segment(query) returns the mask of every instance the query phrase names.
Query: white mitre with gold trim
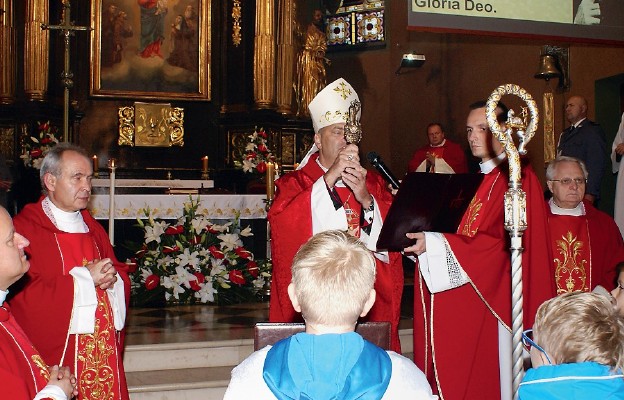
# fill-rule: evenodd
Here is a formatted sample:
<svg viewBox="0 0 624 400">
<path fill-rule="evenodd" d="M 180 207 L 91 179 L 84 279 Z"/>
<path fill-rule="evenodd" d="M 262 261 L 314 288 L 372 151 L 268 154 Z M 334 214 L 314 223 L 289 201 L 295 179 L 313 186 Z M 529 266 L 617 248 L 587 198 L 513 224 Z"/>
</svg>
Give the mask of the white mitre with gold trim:
<svg viewBox="0 0 624 400">
<path fill-rule="evenodd" d="M 313 123 L 314 132 L 317 133 L 321 129 L 330 125 L 342 122 L 347 122 L 349 117 L 349 108 L 352 102 L 359 99 L 358 95 L 351 85 L 341 77 L 324 87 L 310 103 L 308 107 Z M 306 165 L 311 155 L 319 150 L 314 143 L 296 169 L 301 169 Z M 357 120 L 360 121 L 361 111 L 358 109 Z"/>
<path fill-rule="evenodd" d="M 310 103 L 308 107 L 312 120 L 315 133 L 325 127 L 336 123 L 347 122 L 349 107 L 354 100 L 359 100 L 358 94 L 348 82 L 342 78 L 340 78 L 327 85 L 324 89 L 320 91 Z M 359 121 L 361 113 L 358 111 L 357 120 Z"/>
</svg>

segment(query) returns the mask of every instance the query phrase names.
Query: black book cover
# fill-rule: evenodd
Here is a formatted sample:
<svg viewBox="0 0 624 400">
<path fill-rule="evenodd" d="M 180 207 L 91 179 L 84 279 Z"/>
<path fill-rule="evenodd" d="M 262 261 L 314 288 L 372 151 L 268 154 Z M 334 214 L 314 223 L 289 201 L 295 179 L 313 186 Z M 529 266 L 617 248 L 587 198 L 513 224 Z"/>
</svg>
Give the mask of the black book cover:
<svg viewBox="0 0 624 400">
<path fill-rule="evenodd" d="M 457 174 L 444 174 L 417 172 L 412 172 L 405 176 L 395 197 L 383 225 L 377 244 L 377 249 L 381 250 L 400 251 L 413 244 L 413 240 L 406 238 L 405 233 L 412 232 L 429 231 L 433 232 L 454 233 L 461 221 L 462 217 L 483 179 L 484 175 L 475 173 Z"/>
</svg>

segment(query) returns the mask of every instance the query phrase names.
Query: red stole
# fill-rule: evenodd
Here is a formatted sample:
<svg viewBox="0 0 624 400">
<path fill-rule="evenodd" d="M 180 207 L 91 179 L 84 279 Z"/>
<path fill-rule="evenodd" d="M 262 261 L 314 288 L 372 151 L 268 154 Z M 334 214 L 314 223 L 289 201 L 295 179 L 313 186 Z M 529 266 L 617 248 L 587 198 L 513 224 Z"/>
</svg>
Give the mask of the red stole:
<svg viewBox="0 0 624 400">
<path fill-rule="evenodd" d="M 15 365 L 4 365 L 3 367 L 10 368 L 8 367 L 18 368 L 18 371 L 11 371 L 16 375 L 20 375 L 24 382 L 29 382 L 28 389 L 33 391 L 29 394 L 33 399 L 38 392 L 46 386 L 50 377 L 48 368 L 43 360 L 14 318 L 8 306 L 5 302 L 0 309 L 0 340 L 6 340 L 4 344 L 17 350 L 14 354 L 19 354 L 23 359 L 16 357 L 19 364 Z M 8 390 L 8 394 L 12 394 L 10 382 L 4 382 L 9 384 Z M 2 389 L 6 396 L 6 387 Z M 3 335 L 6 339 L 1 339 Z"/>
<path fill-rule="evenodd" d="M 95 326 L 94 333 L 88 334 L 71 335 L 68 339 L 68 344 L 65 350 L 66 365 L 74 365 L 73 369 L 77 378 L 79 391 L 78 399 L 99 399 L 116 400 L 120 399 L 120 374 L 117 362 L 121 357 L 117 352 L 116 341 L 117 337 L 114 325 L 113 312 L 106 291 L 96 287 L 97 303 L 95 315 Z M 101 258 L 99 249 L 89 233 L 56 233 L 56 237 L 63 262 L 63 272 L 66 276 L 72 268 L 78 265 L 84 266 L 93 260 Z"/>
<path fill-rule="evenodd" d="M 353 236 L 359 238 L 360 236 L 360 216 L 362 212 L 361 204 L 357 201 L 353 195 L 353 192 L 349 188 L 345 187 L 339 187 L 335 186 L 336 191 L 342 201 L 343 205 L 346 215 L 348 227 L 348 233 Z"/>
<path fill-rule="evenodd" d="M 549 222 L 553 252 L 553 264 L 557 295 L 570 292 L 589 292 L 593 286 L 591 279 L 592 274 L 591 267 L 591 246 L 586 217 L 581 216 L 555 215 L 557 216 L 549 218 Z"/>
</svg>

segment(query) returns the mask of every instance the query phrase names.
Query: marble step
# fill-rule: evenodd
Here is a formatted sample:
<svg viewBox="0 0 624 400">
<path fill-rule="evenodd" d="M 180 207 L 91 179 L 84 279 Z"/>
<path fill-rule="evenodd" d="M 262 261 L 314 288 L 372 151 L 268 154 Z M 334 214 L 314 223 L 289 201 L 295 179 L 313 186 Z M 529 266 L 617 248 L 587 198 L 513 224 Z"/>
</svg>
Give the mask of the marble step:
<svg viewBox="0 0 624 400">
<path fill-rule="evenodd" d="M 136 345 L 127 346 L 124 361 L 131 400 L 205 400 L 222 399 L 229 381 L 231 369 L 238 364 L 253 351 L 253 339 L 243 339 L 208 342 L 193 342 L 170 344 Z M 412 329 L 406 328 L 399 331 L 403 352 L 406 356 L 411 358 L 413 349 L 412 340 Z"/>
<path fill-rule="evenodd" d="M 230 379 L 231 366 L 225 367 L 189 368 L 175 370 L 141 371 L 127 373 L 130 396 L 130 400 L 213 400 L 222 399 Z"/>
<path fill-rule="evenodd" d="M 134 345 L 126 346 L 124 357 L 124 365 L 126 373 L 147 371 L 176 370 L 192 368 L 202 368 L 232 366 L 236 365 L 246 358 L 253 350 L 253 339 L 238 339 L 230 340 L 156 344 Z"/>
</svg>

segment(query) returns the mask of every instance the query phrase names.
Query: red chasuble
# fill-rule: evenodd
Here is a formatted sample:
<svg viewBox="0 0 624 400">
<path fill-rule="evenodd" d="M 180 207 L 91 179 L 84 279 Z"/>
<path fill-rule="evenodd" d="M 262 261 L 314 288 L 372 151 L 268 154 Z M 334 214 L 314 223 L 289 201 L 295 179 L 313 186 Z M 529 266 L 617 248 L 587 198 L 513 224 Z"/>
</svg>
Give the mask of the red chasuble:
<svg viewBox="0 0 624 400">
<path fill-rule="evenodd" d="M 15 320 L 6 302 L 0 309 L 0 391 L 2 399 L 19 400 L 32 400 L 40 390 L 46 386 L 49 379 L 49 372 L 45 363 Z"/>
<path fill-rule="evenodd" d="M 586 215 L 581 216 L 556 215 L 551 212 L 548 204 L 548 226 L 550 234 L 550 244 L 552 248 L 552 269 L 558 294 L 577 291 L 590 292 L 599 284 L 610 291 L 614 288 L 615 272 L 615 265 L 624 260 L 624 245 L 616 224 L 610 216 L 594 207 L 589 202 L 584 202 Z"/>
<path fill-rule="evenodd" d="M 426 159 L 427 153 L 432 153 L 438 158 L 442 159 L 453 169 L 454 173 L 467 173 L 467 165 L 465 153 L 459 144 L 450 141 L 446 139 L 444 145 L 437 147 L 433 147 L 429 145 L 423 147 L 415 151 L 408 165 L 408 172 L 414 172 Z"/>
<path fill-rule="evenodd" d="M 324 173 L 316 162 L 319 154 L 314 154 L 303 168 L 285 175 L 276 181 L 277 190 L 275 198 L 267 217 L 271 225 L 271 243 L 273 267 L 269 318 L 271 322 L 286 322 L 301 321 L 300 316 L 293 309 L 287 294 L 287 288 L 291 280 L 291 264 L 297 250 L 312 236 L 311 199 L 312 186 Z M 390 321 L 392 326 L 391 348 L 399 353 L 398 325 L 400 317 L 400 306 L 404 280 L 401 255 L 397 253 L 389 253 L 390 261 L 387 265 L 375 257 L 377 269 L 375 287 L 377 294 L 377 300 L 365 320 L 374 321 Z M 387 214 L 392 198 L 381 176 L 373 171 L 367 171 L 366 185 L 370 193 L 375 197 L 382 216 Z M 357 213 L 361 212 L 361 205 L 351 197 L 350 202 Z"/>
<path fill-rule="evenodd" d="M 79 393 L 78 399 L 98 399 L 125 400 L 129 399 L 122 361 L 123 335 L 115 330 L 110 302 L 106 291 L 96 288 L 98 304 L 95 315 L 95 331 L 91 334 L 68 334 L 74 299 L 74 278 L 68 273 L 74 266 L 83 266 L 94 259 L 111 258 L 125 285 L 126 308 L 130 286 L 125 265 L 116 260 L 107 235 L 101 225 L 84 209 L 82 215 L 89 232 L 85 233 L 65 233 L 56 228 L 44 211 L 41 202 L 27 205 L 14 219 L 15 230 L 30 240 L 30 246 L 26 250 L 30 257 L 31 266 L 25 277 L 14 288 L 15 295 L 10 301 L 15 317 L 41 354 L 48 365 L 60 364 L 69 366 L 77 377 Z"/>
<path fill-rule="evenodd" d="M 414 360 L 427 376 L 432 387 L 437 388 L 445 400 L 500 399 L 500 387 L 498 336 L 498 321 L 511 330 L 511 284 L 510 245 L 509 235 L 504 228 L 504 194 L 508 188 L 508 164 L 504 163 L 485 176 L 464 216 L 456 234 L 443 234 L 453 255 L 470 280 L 468 284 L 431 295 L 421 277 L 415 284 L 414 309 Z M 524 251 L 522 257 L 523 274 L 524 328 L 532 327 L 537 308 L 544 301 L 554 296 L 554 283 L 548 267 L 549 250 L 543 234 L 546 230 L 546 217 L 541 185 L 530 167 L 522 167 L 522 187 L 527 196 L 527 219 L 528 227 L 523 236 Z"/>
</svg>

